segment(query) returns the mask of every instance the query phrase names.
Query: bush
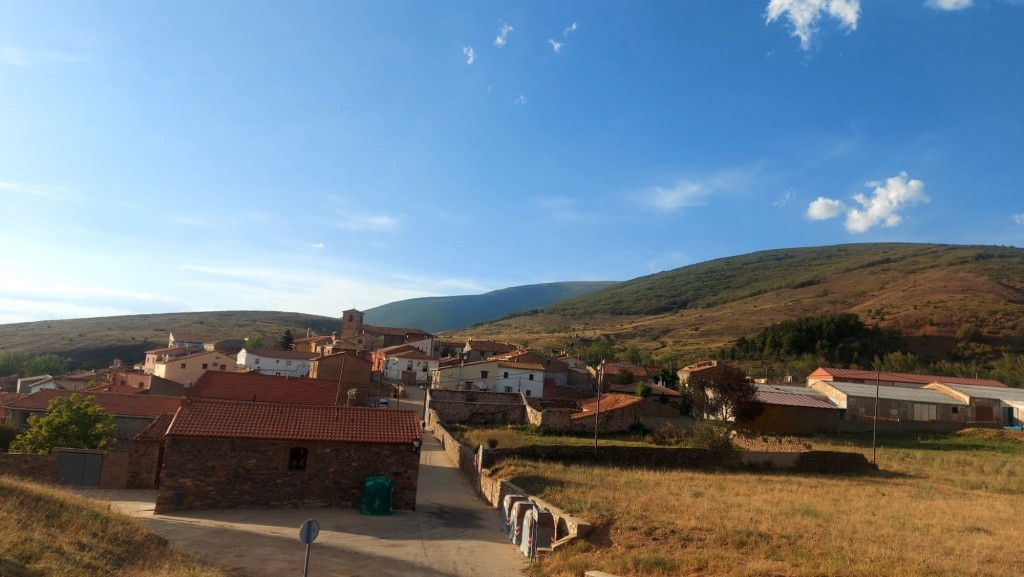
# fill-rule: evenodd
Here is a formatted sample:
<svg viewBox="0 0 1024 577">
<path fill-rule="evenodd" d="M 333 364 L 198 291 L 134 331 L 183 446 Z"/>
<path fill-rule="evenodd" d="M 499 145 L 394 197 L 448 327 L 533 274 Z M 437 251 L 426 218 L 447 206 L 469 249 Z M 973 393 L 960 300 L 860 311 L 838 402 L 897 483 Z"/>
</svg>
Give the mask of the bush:
<svg viewBox="0 0 1024 577">
<path fill-rule="evenodd" d="M 20 431 L 18 427 L 12 422 L 0 419 L 0 452 L 8 452 L 11 442 L 16 438 Z"/>
<path fill-rule="evenodd" d="M 493 437 L 490 437 L 485 440 L 486 446 L 490 449 L 495 449 L 498 445 L 499 443 L 497 439 Z"/>
<path fill-rule="evenodd" d="M 717 421 L 701 420 L 696 423 L 691 433 L 691 443 L 693 447 L 706 449 L 718 452 L 722 452 L 734 450 L 734 447 L 730 438 L 731 431 L 727 425 Z"/>
</svg>

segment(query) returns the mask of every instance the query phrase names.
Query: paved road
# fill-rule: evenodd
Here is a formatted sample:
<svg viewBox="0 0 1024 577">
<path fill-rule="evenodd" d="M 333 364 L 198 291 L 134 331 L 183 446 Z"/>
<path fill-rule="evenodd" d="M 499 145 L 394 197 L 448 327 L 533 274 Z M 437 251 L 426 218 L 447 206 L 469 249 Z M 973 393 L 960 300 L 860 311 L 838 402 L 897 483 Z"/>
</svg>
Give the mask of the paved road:
<svg viewBox="0 0 1024 577">
<path fill-rule="evenodd" d="M 144 521 L 175 544 L 229 570 L 237 570 L 250 577 L 278 577 L 282 575 L 301 575 L 305 549 L 298 539 L 298 529 L 306 519 L 317 519 L 322 529 L 312 548 L 309 576 L 520 577 L 528 563 L 498 530 L 499 514 L 474 495 L 466 481 L 431 434 L 425 433 L 422 447 L 416 512 L 400 511 L 390 516 L 364 516 L 351 509 L 304 509 L 199 511 L 157 516 L 152 514 L 156 491 L 120 491 L 80 490 L 82 494 L 114 502 L 118 507 Z"/>
</svg>

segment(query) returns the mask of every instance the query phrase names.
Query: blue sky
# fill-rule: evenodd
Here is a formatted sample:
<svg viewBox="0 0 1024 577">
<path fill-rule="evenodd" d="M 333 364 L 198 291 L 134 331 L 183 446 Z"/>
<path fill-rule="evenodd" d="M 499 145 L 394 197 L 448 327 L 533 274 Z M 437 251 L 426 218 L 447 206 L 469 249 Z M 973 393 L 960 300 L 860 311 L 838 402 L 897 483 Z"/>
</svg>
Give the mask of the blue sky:
<svg viewBox="0 0 1024 577">
<path fill-rule="evenodd" d="M 797 0 L 650 2 L 195 2 L 6 0 L 0 11 L 0 323 L 122 314 L 215 310 L 284 310 L 336 316 L 349 307 L 365 309 L 409 297 L 478 293 L 510 286 L 568 280 L 623 280 L 716 258 L 768 249 L 859 242 L 931 242 L 1024 246 L 1024 0 Z"/>
</svg>

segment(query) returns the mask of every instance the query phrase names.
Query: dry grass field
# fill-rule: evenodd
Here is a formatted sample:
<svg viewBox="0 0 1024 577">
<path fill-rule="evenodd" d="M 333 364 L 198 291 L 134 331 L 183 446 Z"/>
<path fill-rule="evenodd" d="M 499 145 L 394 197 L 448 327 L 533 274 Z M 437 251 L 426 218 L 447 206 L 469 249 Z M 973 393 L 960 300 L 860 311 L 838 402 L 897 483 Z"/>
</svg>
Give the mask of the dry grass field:
<svg viewBox="0 0 1024 577">
<path fill-rule="evenodd" d="M 165 540 L 126 515 L 109 512 L 107 508 L 61 491 L 11 478 L 0 476 L 0 525 L 4 534 L 0 538 L 0 577 L 228 577 L 228 573 L 202 563 L 190 556 L 168 546 Z"/>
<path fill-rule="evenodd" d="M 579 576 L 589 569 L 624 576 L 706 576 L 1004 576 L 1024 573 L 1021 533 L 1024 528 L 1024 439 L 987 432 L 972 432 L 960 436 L 884 438 L 877 453 L 881 472 L 870 476 L 839 476 L 751 472 L 652 471 L 510 460 L 500 465 L 497 474 L 595 524 L 593 535 L 541 560 L 532 567 L 537 576 Z M 870 439 L 857 438 L 852 440 L 812 440 L 815 449 L 861 451 L 870 458 Z"/>
</svg>

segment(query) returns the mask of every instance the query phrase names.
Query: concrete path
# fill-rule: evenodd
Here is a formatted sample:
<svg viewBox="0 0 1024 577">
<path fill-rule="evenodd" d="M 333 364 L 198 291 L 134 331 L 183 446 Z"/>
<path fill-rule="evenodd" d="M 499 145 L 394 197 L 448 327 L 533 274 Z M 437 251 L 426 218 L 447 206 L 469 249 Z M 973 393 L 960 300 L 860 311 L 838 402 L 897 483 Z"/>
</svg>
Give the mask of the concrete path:
<svg viewBox="0 0 1024 577">
<path fill-rule="evenodd" d="M 398 511 L 389 516 L 365 516 L 352 509 L 218 510 L 182 512 L 171 515 L 153 516 L 156 491 L 126 491 L 78 490 L 80 494 L 107 501 L 143 521 L 177 545 L 219 566 L 252 577 L 273 577 L 302 574 L 305 547 L 298 539 L 298 529 L 306 519 L 316 519 L 322 529 L 311 550 L 309 576 L 520 577 L 528 563 L 499 531 L 499 513 L 479 499 L 445 453 L 436 438 L 425 432 L 421 458 L 416 512 Z"/>
</svg>

